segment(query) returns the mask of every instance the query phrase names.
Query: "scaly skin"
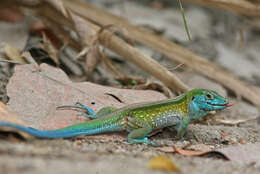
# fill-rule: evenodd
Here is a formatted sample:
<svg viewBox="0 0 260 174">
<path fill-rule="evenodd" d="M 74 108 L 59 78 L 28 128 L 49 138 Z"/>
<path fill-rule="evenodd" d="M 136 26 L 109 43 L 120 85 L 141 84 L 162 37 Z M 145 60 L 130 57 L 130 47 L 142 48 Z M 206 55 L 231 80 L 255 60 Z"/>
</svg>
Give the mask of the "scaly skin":
<svg viewBox="0 0 260 174">
<path fill-rule="evenodd" d="M 156 145 L 148 140 L 147 136 L 154 130 L 166 127 L 173 126 L 177 128 L 179 138 L 183 139 L 185 133 L 190 120 L 198 118 L 207 115 L 209 111 L 224 110 L 222 109 L 232 106 L 228 104 L 228 100 L 222 97 L 214 91 L 202 89 L 193 89 L 182 95 L 172 99 L 149 103 L 134 104 L 118 109 L 111 107 L 102 108 L 95 116 L 92 109 L 82 105 L 71 106 L 77 108 L 80 108 L 89 111 L 90 115 L 87 116 L 95 119 L 90 121 L 77 124 L 60 129 L 54 130 L 39 130 L 7 122 L 0 122 L 0 126 L 6 126 L 18 129 L 40 138 L 66 138 L 81 135 L 90 135 L 108 132 L 121 131 L 128 131 L 127 142 L 132 144 L 135 143 L 144 143 L 154 145 Z"/>
</svg>

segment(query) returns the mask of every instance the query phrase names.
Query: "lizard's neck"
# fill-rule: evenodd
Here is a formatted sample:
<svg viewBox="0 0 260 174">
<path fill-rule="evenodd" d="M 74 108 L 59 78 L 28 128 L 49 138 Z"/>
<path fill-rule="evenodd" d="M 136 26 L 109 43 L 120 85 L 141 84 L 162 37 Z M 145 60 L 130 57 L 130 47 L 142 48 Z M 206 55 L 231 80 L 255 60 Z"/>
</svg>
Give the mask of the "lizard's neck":
<svg viewBox="0 0 260 174">
<path fill-rule="evenodd" d="M 197 102 L 195 102 L 191 100 L 189 104 L 188 105 L 188 111 L 190 119 L 194 119 L 202 117 L 208 114 L 208 112 L 200 109 L 196 103 Z"/>
</svg>

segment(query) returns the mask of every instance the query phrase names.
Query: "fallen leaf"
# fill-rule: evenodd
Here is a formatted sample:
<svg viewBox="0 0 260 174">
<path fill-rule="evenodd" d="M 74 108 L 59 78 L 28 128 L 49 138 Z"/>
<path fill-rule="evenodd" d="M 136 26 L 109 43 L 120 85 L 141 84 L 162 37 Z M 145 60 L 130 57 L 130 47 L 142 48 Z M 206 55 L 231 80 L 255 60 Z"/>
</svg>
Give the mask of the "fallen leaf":
<svg viewBox="0 0 260 174">
<path fill-rule="evenodd" d="M 167 97 L 157 92 L 149 90 L 137 90 L 121 89 L 94 84 L 89 82 L 77 83 L 72 83 L 63 71 L 45 64 L 41 64 L 41 66 L 34 64 L 29 65 L 19 65 L 15 67 L 15 71 L 7 86 L 7 93 L 10 98 L 8 105 L 8 109 L 14 113 L 29 126 L 38 129 L 55 129 L 65 127 L 77 123 L 87 121 L 88 119 L 81 116 L 77 116 L 78 112 L 70 110 L 56 110 L 56 107 L 64 105 L 72 105 L 79 102 L 92 108 L 96 111 L 105 106 L 113 106 L 118 108 L 129 104 L 142 102 L 163 100 Z M 110 95 L 107 95 L 108 93 L 113 95 L 120 99 L 120 102 Z"/>
<path fill-rule="evenodd" d="M 179 173 L 181 172 L 180 170 L 174 163 L 170 157 L 164 155 L 160 155 L 160 156 L 155 157 L 151 159 L 148 163 L 148 167 L 152 169 L 167 171 L 174 171 Z"/>
<path fill-rule="evenodd" d="M 24 59 L 23 59 L 21 55 L 21 51 L 18 49 L 6 43 L 3 43 L 4 52 L 8 59 L 18 62 L 22 63 L 26 63 Z"/>
<path fill-rule="evenodd" d="M 174 146 L 173 145 L 174 152 L 178 153 L 185 156 L 199 156 L 204 154 L 208 152 L 206 152 L 195 150 L 186 150 L 179 148 L 178 148 Z"/>
<path fill-rule="evenodd" d="M 186 150 L 175 147 L 173 147 L 173 148 L 175 152 L 185 156 L 194 156 L 207 157 L 211 157 L 220 158 L 225 160 L 229 160 L 229 159 L 226 155 L 221 152 L 217 151 L 206 151 L 190 150 Z"/>
</svg>

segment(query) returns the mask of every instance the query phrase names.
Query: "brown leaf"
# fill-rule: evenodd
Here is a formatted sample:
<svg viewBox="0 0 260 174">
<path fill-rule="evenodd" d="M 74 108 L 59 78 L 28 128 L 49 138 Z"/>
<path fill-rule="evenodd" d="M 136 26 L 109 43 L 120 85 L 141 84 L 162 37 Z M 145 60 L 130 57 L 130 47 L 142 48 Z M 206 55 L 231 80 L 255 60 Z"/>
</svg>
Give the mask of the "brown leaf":
<svg viewBox="0 0 260 174">
<path fill-rule="evenodd" d="M 174 147 L 169 146 L 159 147 L 155 148 L 163 152 L 169 153 L 173 153 L 173 152 L 186 156 L 192 156 L 207 157 L 211 157 L 220 158 L 225 160 L 229 160 L 229 159 L 226 155 L 221 152 L 217 151 L 213 151 L 211 150 L 207 151 L 206 152 L 207 148 L 203 147 L 201 149 L 200 144 L 199 149 L 201 150 L 187 150 L 179 148 L 172 146 Z M 191 149 L 194 148 L 194 147 L 190 146 Z M 195 149 L 199 148 L 197 147 L 195 147 Z"/>
<path fill-rule="evenodd" d="M 56 106 L 68 105 L 72 105 L 79 102 L 92 108 L 96 111 L 105 106 L 121 107 L 129 104 L 148 101 L 155 101 L 165 99 L 163 95 L 157 92 L 146 90 L 147 91 L 139 90 L 120 89 L 102 86 L 87 82 L 79 83 L 72 83 L 62 70 L 43 64 L 40 67 L 36 65 L 30 65 L 22 65 L 16 66 L 14 74 L 10 80 L 6 90 L 10 98 L 8 106 L 9 110 L 17 114 L 21 120 L 22 120 L 28 125 L 35 128 L 46 129 L 53 129 L 60 128 L 88 120 L 89 119 L 77 116 L 78 112 L 67 110 L 56 110 Z M 112 94 L 121 100 L 123 102 L 120 102 L 113 97 L 106 94 Z"/>
<path fill-rule="evenodd" d="M 185 156 L 199 156 L 204 154 L 208 152 L 199 151 L 195 150 L 186 150 L 179 148 L 178 148 L 174 146 L 173 147 L 173 148 L 175 152 Z"/>
<path fill-rule="evenodd" d="M 181 173 L 180 169 L 178 168 L 170 158 L 170 157 L 163 155 L 165 156 L 162 155 L 158 156 L 157 156 L 151 159 L 148 163 L 148 167 L 152 169 L 167 171 L 174 171 L 180 173 Z"/>
<path fill-rule="evenodd" d="M 226 155 L 218 151 L 206 151 L 190 150 L 186 150 L 175 147 L 173 147 L 173 148 L 175 152 L 185 156 L 196 156 L 207 157 L 211 157 L 220 158 L 224 160 L 229 160 Z"/>
</svg>

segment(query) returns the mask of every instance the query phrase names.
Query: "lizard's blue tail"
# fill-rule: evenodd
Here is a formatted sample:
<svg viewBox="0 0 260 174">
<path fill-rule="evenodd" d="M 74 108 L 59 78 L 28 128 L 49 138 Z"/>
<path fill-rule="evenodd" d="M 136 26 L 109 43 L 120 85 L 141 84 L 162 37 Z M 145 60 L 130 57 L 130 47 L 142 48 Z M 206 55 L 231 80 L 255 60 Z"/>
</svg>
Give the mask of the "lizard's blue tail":
<svg viewBox="0 0 260 174">
<path fill-rule="evenodd" d="M 76 136 L 81 135 L 89 135 L 96 134 L 104 132 L 115 131 L 119 130 L 121 128 L 116 124 L 103 124 L 98 121 L 93 120 L 93 121 L 86 122 L 77 124 L 67 127 L 61 129 L 53 130 L 40 130 L 29 127 L 26 127 L 21 125 L 15 124 L 8 122 L 0 122 L 0 127 L 11 127 L 22 131 L 39 138 L 47 138 L 51 139 L 58 138 L 67 138 Z"/>
</svg>

